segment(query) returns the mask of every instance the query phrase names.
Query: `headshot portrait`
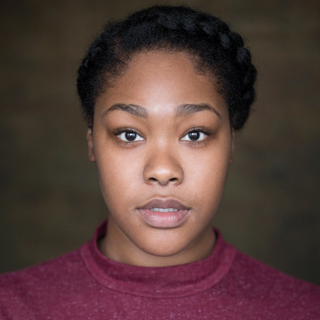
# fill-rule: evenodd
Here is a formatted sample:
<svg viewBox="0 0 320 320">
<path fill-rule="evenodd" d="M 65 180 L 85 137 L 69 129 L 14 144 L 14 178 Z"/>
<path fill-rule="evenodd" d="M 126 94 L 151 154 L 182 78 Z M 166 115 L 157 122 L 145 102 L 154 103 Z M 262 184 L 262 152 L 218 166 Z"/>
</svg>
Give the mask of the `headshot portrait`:
<svg viewBox="0 0 320 320">
<path fill-rule="evenodd" d="M 0 319 L 320 319 L 320 222 L 319 209 L 320 149 L 319 102 L 320 66 L 319 57 L 320 5 L 314 1 L 207 1 L 100 1 L 63 2 L 14 0 L 0 2 L 2 50 L 0 64 L 1 92 L 0 140 L 2 147 L 0 174 L 1 200 L 0 233 Z"/>
</svg>

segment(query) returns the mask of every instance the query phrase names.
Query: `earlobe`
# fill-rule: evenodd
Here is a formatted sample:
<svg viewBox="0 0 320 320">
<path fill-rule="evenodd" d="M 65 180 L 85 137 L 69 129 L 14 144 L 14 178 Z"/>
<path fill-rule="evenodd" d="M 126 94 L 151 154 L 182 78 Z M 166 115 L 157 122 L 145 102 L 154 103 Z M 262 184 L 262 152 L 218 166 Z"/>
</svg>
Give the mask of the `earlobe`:
<svg viewBox="0 0 320 320">
<path fill-rule="evenodd" d="M 233 128 L 232 127 L 231 136 L 231 147 L 230 158 L 229 163 L 232 163 L 233 161 L 233 157 L 235 145 L 235 132 Z"/>
<path fill-rule="evenodd" d="M 95 162 L 95 158 L 93 144 L 93 135 L 92 128 L 88 128 L 87 133 L 88 152 L 88 154 L 90 161 Z"/>
</svg>

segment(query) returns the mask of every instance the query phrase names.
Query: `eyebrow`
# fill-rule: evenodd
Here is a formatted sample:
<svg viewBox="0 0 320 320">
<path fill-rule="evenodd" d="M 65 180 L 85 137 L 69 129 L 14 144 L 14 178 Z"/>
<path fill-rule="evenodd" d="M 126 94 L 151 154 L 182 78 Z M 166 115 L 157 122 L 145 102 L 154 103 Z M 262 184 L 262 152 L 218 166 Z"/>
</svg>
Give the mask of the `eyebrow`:
<svg viewBox="0 0 320 320">
<path fill-rule="evenodd" d="M 222 117 L 220 113 L 212 106 L 209 104 L 203 103 L 199 103 L 201 104 L 185 104 L 179 105 L 177 109 L 176 110 L 176 114 L 179 116 L 184 116 L 189 115 L 194 113 L 203 111 L 207 110 L 212 112 L 216 114 L 221 120 L 222 118 Z"/>
<path fill-rule="evenodd" d="M 137 105 L 131 104 L 117 103 L 113 105 L 109 108 L 109 109 L 102 113 L 101 118 L 105 117 L 108 113 L 116 110 L 120 110 L 128 113 L 142 118 L 146 118 L 148 115 L 147 109 L 146 109 L 143 107 Z"/>
<path fill-rule="evenodd" d="M 207 110 L 212 112 L 216 114 L 219 118 L 219 119 L 223 119 L 221 115 L 214 107 L 209 104 L 205 103 L 201 103 L 199 104 L 185 104 L 179 105 L 176 109 L 176 115 L 179 116 L 186 116 L 194 113 L 203 111 Z M 146 118 L 148 117 L 148 113 L 147 109 L 141 106 L 136 105 L 132 104 L 117 103 L 113 105 L 108 109 L 101 115 L 102 118 L 106 116 L 108 113 L 116 110 L 120 110 L 128 113 L 142 118 Z"/>
</svg>

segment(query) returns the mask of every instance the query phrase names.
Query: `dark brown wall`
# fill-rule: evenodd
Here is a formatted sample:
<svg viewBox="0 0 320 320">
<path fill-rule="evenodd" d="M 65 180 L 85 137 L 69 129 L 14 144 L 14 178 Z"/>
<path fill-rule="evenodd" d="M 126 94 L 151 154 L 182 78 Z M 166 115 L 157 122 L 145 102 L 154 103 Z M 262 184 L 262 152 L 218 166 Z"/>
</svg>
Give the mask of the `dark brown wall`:
<svg viewBox="0 0 320 320">
<path fill-rule="evenodd" d="M 0 5 L 1 42 L 0 59 L 0 141 L 1 145 L 0 170 L 0 271 L 4 272 L 27 266 L 56 256 L 78 246 L 91 237 L 94 228 L 107 214 L 99 190 L 94 166 L 87 160 L 85 135 L 86 128 L 79 111 L 79 105 L 75 91 L 75 76 L 77 67 L 86 47 L 108 19 L 122 17 L 128 12 L 156 2 L 152 1 L 98 0 L 67 1 L 49 0 L 1 0 Z M 184 2 L 222 17 L 247 38 L 260 74 L 257 87 L 258 95 L 251 118 L 244 131 L 237 136 L 235 160 L 230 172 L 223 202 L 214 222 L 224 233 L 227 239 L 245 252 L 292 275 L 320 284 L 320 220 L 319 216 L 320 140 L 320 58 L 320 2 L 316 0 L 271 0 L 267 1 L 247 0 L 190 0 Z M 172 5 L 180 2 L 166 1 Z"/>
</svg>

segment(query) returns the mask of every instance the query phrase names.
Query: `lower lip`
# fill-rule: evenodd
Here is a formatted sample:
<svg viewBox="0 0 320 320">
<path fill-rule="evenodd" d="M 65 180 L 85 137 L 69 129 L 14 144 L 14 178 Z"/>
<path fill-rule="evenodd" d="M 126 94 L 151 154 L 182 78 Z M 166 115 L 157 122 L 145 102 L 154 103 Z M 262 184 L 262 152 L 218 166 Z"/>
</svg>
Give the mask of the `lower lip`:
<svg viewBox="0 0 320 320">
<path fill-rule="evenodd" d="M 141 210 L 138 210 L 141 216 L 147 224 L 148 224 L 153 227 L 160 228 L 174 228 L 180 226 L 187 219 L 188 213 L 189 210 L 182 210 L 166 212 L 153 211 L 149 210 L 139 209 Z"/>
</svg>

